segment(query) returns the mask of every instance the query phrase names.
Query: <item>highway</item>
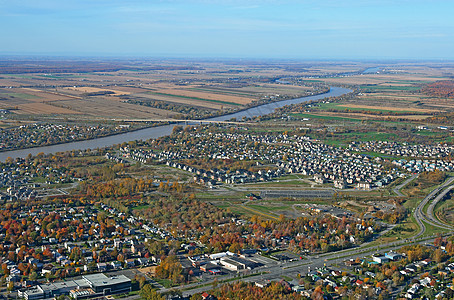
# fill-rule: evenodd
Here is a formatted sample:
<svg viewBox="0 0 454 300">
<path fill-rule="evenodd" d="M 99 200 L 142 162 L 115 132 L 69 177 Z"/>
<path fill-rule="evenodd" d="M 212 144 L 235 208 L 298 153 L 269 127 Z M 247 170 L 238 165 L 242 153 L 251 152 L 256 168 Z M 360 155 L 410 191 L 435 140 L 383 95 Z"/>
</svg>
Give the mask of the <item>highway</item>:
<svg viewBox="0 0 454 300">
<path fill-rule="evenodd" d="M 328 265 L 333 265 L 340 264 L 347 259 L 359 257 L 364 257 L 379 252 L 383 253 L 392 250 L 396 250 L 410 243 L 425 243 L 433 240 L 435 236 L 427 237 L 423 237 L 426 231 L 426 227 L 424 222 L 433 226 L 451 231 L 451 235 L 454 227 L 443 223 L 434 217 L 433 212 L 436 205 L 450 190 L 454 189 L 454 177 L 450 177 L 441 185 L 428 194 L 418 205 L 415 209 L 413 214 L 420 227 L 420 231 L 410 239 L 402 240 L 376 246 L 370 246 L 369 242 L 357 247 L 324 254 L 307 256 L 304 259 L 290 262 L 277 262 L 263 266 L 254 270 L 257 274 L 256 275 L 237 279 L 237 280 L 253 282 L 259 280 L 274 280 L 280 278 L 284 275 L 292 278 L 296 278 L 298 274 L 305 275 L 310 271 Z M 217 276 L 202 282 L 169 289 L 161 289 L 160 292 L 163 293 L 173 290 L 182 290 L 184 295 L 190 295 L 208 290 L 212 288 L 210 284 L 217 282 L 221 283 L 225 280 L 233 279 L 235 275 L 225 275 L 223 276 Z M 397 196 L 405 196 L 399 191 L 405 186 L 415 179 L 418 175 L 415 174 L 393 189 Z M 423 208 L 430 202 L 427 213 L 424 213 Z"/>
<path fill-rule="evenodd" d="M 413 238 L 417 238 L 421 236 L 425 233 L 426 229 L 424 222 L 436 227 L 449 230 L 453 230 L 453 227 L 446 224 L 442 223 L 436 219 L 433 215 L 433 209 L 435 207 L 436 203 L 440 201 L 452 187 L 449 187 L 444 193 L 438 194 L 443 190 L 449 186 L 454 180 L 454 177 L 451 177 L 447 180 L 440 186 L 435 189 L 424 198 L 418 205 L 415 209 L 413 214 L 415 219 L 420 227 L 420 231 Z M 436 195 L 438 195 L 434 200 L 431 205 L 432 205 L 432 209 L 429 211 L 428 209 L 428 214 L 426 215 L 423 210 L 424 206 L 432 200 Z"/>
<path fill-rule="evenodd" d="M 427 216 L 430 220 L 431 221 L 439 225 L 440 227 L 445 228 L 449 230 L 452 230 L 453 228 L 454 227 L 444 223 L 437 219 L 434 215 L 434 209 L 437 204 L 454 188 L 454 184 L 445 189 L 430 203 L 427 209 Z"/>
<path fill-rule="evenodd" d="M 305 275 L 310 271 L 325 266 L 331 266 L 339 264 L 348 259 L 353 259 L 357 257 L 364 257 L 378 252 L 383 253 L 400 248 L 405 245 L 419 243 L 425 243 L 433 241 L 434 236 L 426 237 L 422 237 L 426 232 L 426 227 L 424 222 L 433 226 L 444 229 L 449 230 L 449 234 L 444 234 L 445 237 L 452 234 L 454 227 L 443 223 L 434 217 L 433 211 L 437 203 L 442 200 L 445 195 L 454 188 L 454 177 L 450 177 L 441 185 L 428 194 L 418 205 L 415 209 L 413 214 L 420 227 L 420 231 L 416 235 L 409 239 L 392 242 L 371 247 L 369 242 L 357 247 L 323 254 L 306 256 L 302 259 L 288 262 L 282 262 L 276 261 L 255 269 L 249 273 L 244 273 L 248 277 L 243 277 L 238 274 L 232 274 L 216 276 L 202 282 L 179 286 L 168 289 L 164 288 L 159 290 L 162 293 L 179 290 L 185 295 L 191 295 L 205 291 L 212 288 L 211 284 L 216 282 L 221 283 L 225 281 L 244 281 L 248 282 L 274 280 L 282 278 L 284 275 L 292 278 L 296 278 L 298 274 Z M 418 176 L 414 175 L 392 190 L 398 195 L 404 195 L 399 191 Z M 138 294 L 127 298 L 128 300 L 139 299 Z M 423 208 L 430 202 L 427 213 L 424 213 Z"/>
<path fill-rule="evenodd" d="M 305 275 L 310 271 L 325 266 L 330 266 L 343 263 L 347 259 L 367 256 L 379 252 L 384 253 L 392 250 L 396 250 L 410 243 L 406 240 L 402 240 L 376 246 L 371 246 L 365 245 L 353 248 L 317 255 L 310 255 L 301 260 L 297 260 L 288 262 L 276 262 L 257 268 L 253 270 L 254 276 L 242 277 L 236 274 L 225 275 L 221 276 L 213 276 L 212 279 L 206 280 L 200 283 L 195 283 L 182 286 L 158 290 L 162 293 L 178 290 L 182 290 L 183 295 L 191 295 L 212 289 L 211 285 L 215 282 L 221 283 L 228 279 L 230 283 L 233 278 L 238 277 L 238 279 L 232 281 L 242 281 L 249 282 L 273 280 L 279 279 L 285 276 L 293 278 L 297 278 L 297 274 Z M 424 243 L 433 241 L 434 237 L 424 237 L 412 240 L 412 243 Z M 135 299 L 134 296 L 127 298 L 130 300 Z M 252 275 L 247 273 L 243 275 Z"/>
<path fill-rule="evenodd" d="M 396 250 L 405 245 L 412 243 L 425 243 L 431 241 L 435 237 L 422 237 L 426 231 L 425 222 L 439 228 L 446 229 L 452 231 L 454 227 L 443 223 L 434 217 L 433 212 L 435 206 L 453 187 L 454 177 L 450 177 L 441 185 L 428 194 L 418 205 L 414 211 L 414 216 L 420 227 L 420 231 L 409 240 L 401 240 L 377 246 L 371 246 L 367 243 L 359 247 L 318 255 L 307 256 L 305 259 L 286 263 L 278 262 L 258 268 L 254 271 L 261 274 L 244 278 L 238 278 L 238 280 L 246 281 L 271 280 L 285 276 L 296 278 L 297 274 L 305 275 L 311 270 L 322 267 L 325 265 L 332 265 L 341 263 L 345 260 L 350 258 L 363 257 L 379 252 L 383 253 L 392 250 Z M 202 292 L 212 287 L 206 285 L 214 282 L 215 278 L 203 282 L 203 287 L 197 287 L 198 284 L 188 285 L 180 288 L 185 288 L 184 295 L 190 295 Z M 399 197 L 404 195 L 399 191 L 417 177 L 417 175 L 413 175 L 393 190 Z M 216 277 L 216 281 L 220 282 L 232 277 Z M 430 202 L 426 215 L 422 209 Z M 169 291 L 169 289 L 163 289 L 161 292 Z"/>
</svg>

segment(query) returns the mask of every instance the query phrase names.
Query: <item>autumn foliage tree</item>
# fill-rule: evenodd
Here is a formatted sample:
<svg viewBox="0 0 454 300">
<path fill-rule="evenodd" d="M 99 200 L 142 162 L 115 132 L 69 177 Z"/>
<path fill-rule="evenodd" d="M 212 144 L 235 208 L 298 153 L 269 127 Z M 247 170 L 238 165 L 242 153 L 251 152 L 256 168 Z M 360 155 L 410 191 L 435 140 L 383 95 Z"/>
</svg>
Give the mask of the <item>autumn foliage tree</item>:
<svg viewBox="0 0 454 300">
<path fill-rule="evenodd" d="M 175 255 L 170 255 L 161 261 L 161 262 L 156 268 L 156 277 L 163 279 L 169 279 L 173 282 L 175 283 L 179 283 L 184 281 L 184 277 L 182 274 L 182 266 L 178 259 Z"/>
</svg>

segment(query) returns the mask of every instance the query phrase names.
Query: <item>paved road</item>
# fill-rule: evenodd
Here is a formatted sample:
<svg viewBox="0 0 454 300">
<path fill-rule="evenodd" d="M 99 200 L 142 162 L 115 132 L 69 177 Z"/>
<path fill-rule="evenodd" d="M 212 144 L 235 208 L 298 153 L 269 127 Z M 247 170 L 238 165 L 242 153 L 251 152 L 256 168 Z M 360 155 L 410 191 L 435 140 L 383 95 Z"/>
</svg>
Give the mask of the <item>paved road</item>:
<svg viewBox="0 0 454 300">
<path fill-rule="evenodd" d="M 297 274 L 305 275 L 311 270 L 327 265 L 333 265 L 342 263 L 345 259 L 367 256 L 379 252 L 385 252 L 398 249 L 404 245 L 411 243 L 425 243 L 432 240 L 435 237 L 422 237 L 426 230 L 424 222 L 443 229 L 453 230 L 454 227 L 447 224 L 442 223 L 433 216 L 433 210 L 437 203 L 453 188 L 454 177 L 451 177 L 440 186 L 427 195 L 418 205 L 415 209 L 414 216 L 421 229 L 415 236 L 410 239 L 397 241 L 377 246 L 371 246 L 367 243 L 357 247 L 319 255 L 315 255 L 309 256 L 302 260 L 284 263 L 280 262 L 271 263 L 262 267 L 255 269 L 254 272 L 261 273 L 254 276 L 237 279 L 243 281 L 271 280 L 285 276 L 296 278 Z M 216 281 L 222 282 L 237 275 L 226 275 L 224 276 L 215 276 L 211 279 L 207 280 L 202 283 L 196 283 L 168 289 L 161 289 L 160 292 L 163 293 L 173 290 L 183 290 L 183 295 L 190 295 L 208 290 L 212 287 L 209 285 Z M 416 178 L 417 175 L 414 175 L 395 188 L 394 191 L 399 196 L 400 189 Z M 423 213 L 423 207 L 430 202 L 427 213 Z M 138 295 L 126 298 L 129 300 L 139 299 Z M 201 287 L 197 286 L 204 285 Z"/>
<path fill-rule="evenodd" d="M 234 281 L 253 282 L 259 280 L 275 280 L 283 276 L 287 276 L 292 278 L 296 278 L 298 274 L 305 275 L 311 270 L 328 265 L 340 264 L 347 259 L 367 256 L 379 252 L 383 253 L 392 250 L 396 250 L 410 243 L 425 243 L 434 239 L 433 235 L 432 237 L 425 237 L 417 238 L 410 240 L 401 240 L 377 246 L 371 246 L 365 245 L 358 247 L 317 255 L 308 256 L 301 260 L 289 262 L 277 262 L 255 269 L 253 273 L 258 273 L 257 275 L 239 279 Z M 211 279 L 207 280 L 202 283 L 196 283 L 168 289 L 161 289 L 160 292 L 165 293 L 174 290 L 183 290 L 183 295 L 191 295 L 212 289 L 211 284 L 216 281 L 221 282 L 238 275 L 225 275 L 223 276 L 215 276 Z M 126 299 L 131 300 L 137 299 L 133 296 Z M 259 274 L 265 272 L 265 274 Z M 200 285 L 204 286 L 198 287 Z"/>
<path fill-rule="evenodd" d="M 420 232 L 410 239 L 398 241 L 377 246 L 370 246 L 366 243 L 359 247 L 313 256 L 309 256 L 302 260 L 284 263 L 278 262 L 264 266 L 253 271 L 258 272 L 267 272 L 264 274 L 238 279 L 244 281 L 271 280 L 282 277 L 284 275 L 295 278 L 297 274 L 305 275 L 311 270 L 327 265 L 331 265 L 338 264 L 349 258 L 362 257 L 370 255 L 379 251 L 383 253 L 391 250 L 395 250 L 410 243 L 426 243 L 435 237 L 422 237 L 426 230 L 423 221 L 434 226 L 445 229 L 452 230 L 452 226 L 442 223 L 433 216 L 433 209 L 438 202 L 453 188 L 454 177 L 451 177 L 440 186 L 427 195 L 418 205 L 414 212 L 414 216 L 420 227 Z M 175 290 L 193 288 L 182 292 L 185 295 L 190 295 L 208 290 L 212 287 L 210 286 L 197 287 L 198 283 L 174 288 Z M 404 195 L 399 191 L 418 176 L 414 175 L 393 190 L 398 195 Z M 213 283 L 215 280 L 221 282 L 231 277 L 225 276 L 220 277 L 214 277 L 202 283 L 204 285 Z M 427 216 L 423 211 L 423 207 L 432 200 L 428 209 Z M 161 289 L 160 292 L 167 292 L 172 289 Z M 136 298 L 129 298 L 131 300 Z"/>
<path fill-rule="evenodd" d="M 434 216 L 434 209 L 437 204 L 454 188 L 454 185 L 452 185 L 442 191 L 429 205 L 427 211 L 427 218 L 431 221 L 439 225 L 440 227 L 445 228 L 451 230 L 453 229 L 453 226 L 446 224 L 442 222 Z"/>
<path fill-rule="evenodd" d="M 405 196 L 405 195 L 401 193 L 401 189 L 407 185 L 417 177 L 418 177 L 419 174 L 413 174 L 411 177 L 406 180 L 401 184 L 397 186 L 393 189 L 394 193 L 398 196 L 401 197 Z"/>
<path fill-rule="evenodd" d="M 417 238 L 421 236 L 425 233 L 426 229 L 424 222 L 437 227 L 449 230 L 453 230 L 453 227 L 442 223 L 437 220 L 433 215 L 433 208 L 431 213 L 428 217 L 423 211 L 424 206 L 430 201 L 439 193 L 448 186 L 454 181 L 454 177 L 450 177 L 449 179 L 445 181 L 442 185 L 436 188 L 423 199 L 414 210 L 414 215 L 415 219 L 421 228 L 419 233 L 412 238 Z M 436 197 L 434 201 L 440 201 L 442 197 L 440 197 L 443 193 Z"/>
</svg>

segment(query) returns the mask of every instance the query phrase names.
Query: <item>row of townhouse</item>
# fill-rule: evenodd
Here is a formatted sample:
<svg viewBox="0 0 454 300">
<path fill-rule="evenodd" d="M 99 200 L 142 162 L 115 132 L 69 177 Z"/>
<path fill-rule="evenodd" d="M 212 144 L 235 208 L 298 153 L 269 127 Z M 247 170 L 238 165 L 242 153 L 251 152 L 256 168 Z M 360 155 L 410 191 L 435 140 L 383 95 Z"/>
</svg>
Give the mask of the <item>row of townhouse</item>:
<svg viewBox="0 0 454 300">
<path fill-rule="evenodd" d="M 349 146 L 349 150 L 357 152 L 374 152 L 388 155 L 392 156 L 396 156 L 430 158 L 441 158 L 449 156 L 454 152 L 454 146 L 446 144 L 425 145 L 421 144 L 416 144 L 412 145 L 407 143 L 402 143 L 387 141 L 369 141 L 365 142 L 352 142 Z"/>
</svg>

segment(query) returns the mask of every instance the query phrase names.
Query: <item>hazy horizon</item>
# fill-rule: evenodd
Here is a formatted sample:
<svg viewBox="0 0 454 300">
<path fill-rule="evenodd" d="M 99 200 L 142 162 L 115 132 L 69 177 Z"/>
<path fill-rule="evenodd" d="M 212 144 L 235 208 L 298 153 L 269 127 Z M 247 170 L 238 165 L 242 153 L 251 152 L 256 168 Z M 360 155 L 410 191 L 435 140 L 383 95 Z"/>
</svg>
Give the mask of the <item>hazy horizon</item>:
<svg viewBox="0 0 454 300">
<path fill-rule="evenodd" d="M 449 1 L 410 1 L 406 0 L 390 1 L 367 0 L 363 1 L 292 1 L 269 1 L 205 0 L 165 0 L 152 2 L 137 0 L 127 2 L 99 0 L 64 1 L 46 0 L 37 3 L 31 0 L 16 2 L 0 0 L 0 26 L 6 29 L 0 49 L 0 55 L 84 57 L 140 57 L 186 59 L 208 58 L 213 59 L 273 59 L 296 60 L 406 60 L 427 61 L 454 60 L 454 21 L 452 17 L 454 3 Z"/>
</svg>

